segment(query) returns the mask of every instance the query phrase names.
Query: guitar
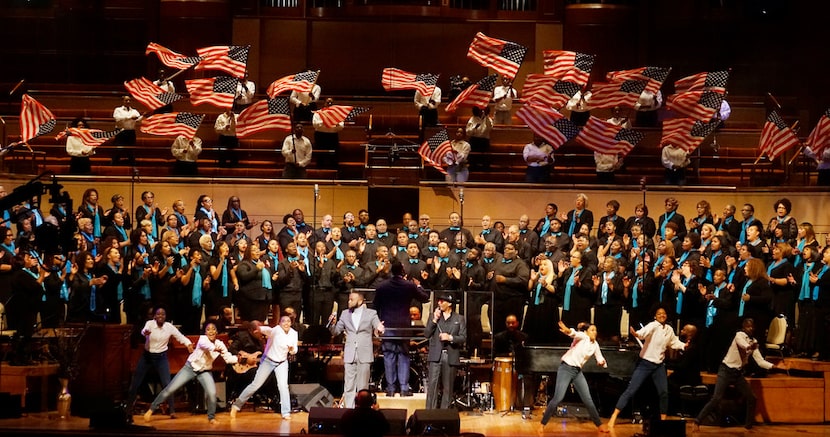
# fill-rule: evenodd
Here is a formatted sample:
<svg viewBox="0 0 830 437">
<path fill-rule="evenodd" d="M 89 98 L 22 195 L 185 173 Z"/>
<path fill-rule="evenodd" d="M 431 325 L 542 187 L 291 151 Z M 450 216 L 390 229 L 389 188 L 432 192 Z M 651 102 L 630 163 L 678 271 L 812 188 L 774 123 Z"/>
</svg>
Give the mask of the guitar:
<svg viewBox="0 0 830 437">
<path fill-rule="evenodd" d="M 252 354 L 241 351 L 239 353 L 239 357 L 245 359 L 245 363 L 240 362 L 233 364 L 233 369 L 235 373 L 239 374 L 243 374 L 250 370 L 250 369 L 258 367 L 259 359 L 263 352 L 259 351 Z"/>
</svg>

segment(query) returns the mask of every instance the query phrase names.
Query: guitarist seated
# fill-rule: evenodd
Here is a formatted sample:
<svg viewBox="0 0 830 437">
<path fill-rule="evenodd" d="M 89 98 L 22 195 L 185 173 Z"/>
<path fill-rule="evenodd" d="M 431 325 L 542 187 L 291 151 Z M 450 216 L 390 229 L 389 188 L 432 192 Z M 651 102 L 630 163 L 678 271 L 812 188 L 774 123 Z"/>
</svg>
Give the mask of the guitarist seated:
<svg viewBox="0 0 830 437">
<path fill-rule="evenodd" d="M 230 339 L 229 350 L 232 354 L 240 355 L 239 363 L 226 366 L 226 399 L 231 400 L 236 399 L 245 387 L 252 382 L 265 345 L 263 337 L 259 330 L 260 322 L 255 320 L 243 323 L 242 328 Z M 276 393 L 275 388 L 276 384 L 266 384 L 261 391 L 264 398 L 273 398 Z M 263 399 L 261 403 L 270 403 L 267 399 Z"/>
</svg>

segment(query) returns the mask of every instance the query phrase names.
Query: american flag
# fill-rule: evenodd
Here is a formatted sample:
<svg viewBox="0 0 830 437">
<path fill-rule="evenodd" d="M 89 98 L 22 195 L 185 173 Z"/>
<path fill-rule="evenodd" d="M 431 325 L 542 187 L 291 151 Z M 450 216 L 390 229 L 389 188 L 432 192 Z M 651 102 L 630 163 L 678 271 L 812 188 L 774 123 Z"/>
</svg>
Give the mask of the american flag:
<svg viewBox="0 0 830 437">
<path fill-rule="evenodd" d="M 824 150 L 828 147 L 830 147 L 830 109 L 829 107 L 819 119 L 817 124 L 806 140 L 805 144 L 810 147 L 816 156 L 821 156 Z"/>
<path fill-rule="evenodd" d="M 641 67 L 636 69 L 607 72 L 606 79 L 613 82 L 627 80 L 648 81 L 645 90 L 655 94 L 661 87 L 671 70 L 671 68 L 653 67 Z"/>
<path fill-rule="evenodd" d="M 767 120 L 762 129 L 759 147 L 761 154 L 767 155 L 770 160 L 773 160 L 784 152 L 793 147 L 798 146 L 800 142 L 794 130 L 787 125 L 777 111 L 772 111 L 767 118 Z"/>
<path fill-rule="evenodd" d="M 675 118 L 663 122 L 663 127 L 662 136 L 660 144 L 663 145 L 670 143 L 674 144 L 689 153 L 695 150 L 709 134 L 713 132 L 718 125 L 720 121 L 704 122 L 690 118 Z"/>
<path fill-rule="evenodd" d="M 22 142 L 25 143 L 34 138 L 51 132 L 56 125 L 56 120 L 51 111 L 27 94 L 23 94 L 20 117 L 20 129 Z"/>
<path fill-rule="evenodd" d="M 709 91 L 690 91 L 669 96 L 666 107 L 685 116 L 691 117 L 703 121 L 708 121 L 713 119 L 720 109 L 724 96 L 723 92 Z"/>
<path fill-rule="evenodd" d="M 291 131 L 292 126 L 289 111 L 288 97 L 277 97 L 272 99 L 261 100 L 241 112 L 237 120 L 236 132 L 238 137 L 246 137 L 265 130 L 274 129 L 285 131 Z"/>
<path fill-rule="evenodd" d="M 267 89 L 267 95 L 272 99 L 283 92 L 290 91 L 296 91 L 299 93 L 306 93 L 311 92 L 320 72 L 308 70 L 303 72 L 283 77 L 271 83 Z"/>
<path fill-rule="evenodd" d="M 683 78 L 675 81 L 675 92 L 678 93 L 693 91 L 699 91 L 704 90 L 725 92 L 729 74 L 728 69 L 723 71 L 703 72 L 689 76 Z"/>
<path fill-rule="evenodd" d="M 595 56 L 572 51 L 550 50 L 543 51 L 544 65 L 544 74 L 556 77 L 556 78 L 583 85 L 588 83 L 594 62 Z"/>
<path fill-rule="evenodd" d="M 524 104 L 515 114 L 528 125 L 533 132 L 546 140 L 555 150 L 569 140 L 577 136 L 579 129 L 569 120 L 556 110 L 534 103 Z"/>
<path fill-rule="evenodd" d="M 332 105 L 321 109 L 315 112 L 321 119 L 324 125 L 330 128 L 370 110 L 368 107 L 360 107 L 336 105 Z"/>
<path fill-rule="evenodd" d="M 460 93 L 445 109 L 448 112 L 455 112 L 458 106 L 468 106 L 477 107 L 482 109 L 487 107 L 492 98 L 493 90 L 494 90 L 498 79 L 498 75 L 489 75 L 470 86 Z"/>
<path fill-rule="evenodd" d="M 598 153 L 607 154 L 617 154 L 626 155 L 644 138 L 644 134 L 632 129 L 623 128 L 593 116 L 591 116 L 585 126 L 581 129 L 580 133 L 576 136 L 575 141 Z"/>
<path fill-rule="evenodd" d="M 555 77 L 544 74 L 527 74 L 522 93 L 522 102 L 538 102 L 551 107 L 564 107 L 571 98 L 578 92 L 582 90 L 582 86 L 573 82 L 556 79 Z"/>
<path fill-rule="evenodd" d="M 490 37 L 489 37 L 479 31 L 474 38 L 468 50 L 467 57 L 473 60 L 483 66 L 492 68 L 496 71 L 503 75 L 508 76 L 511 80 L 514 79 L 522 63 L 528 48 L 515 43 Z"/>
<path fill-rule="evenodd" d="M 206 103 L 224 109 L 230 109 L 233 105 L 239 80 L 235 77 L 223 76 L 218 76 L 211 78 L 197 79 L 185 81 L 186 87 L 190 95 L 190 100 L 193 105 L 198 105 Z"/>
<path fill-rule="evenodd" d="M 597 108 L 612 108 L 616 106 L 621 106 L 634 107 L 641 94 L 646 88 L 647 82 L 643 80 L 627 80 L 607 83 L 598 83 L 593 85 L 592 89 L 591 106 Z"/>
<path fill-rule="evenodd" d="M 155 53 L 164 65 L 175 69 L 184 70 L 194 66 L 202 60 L 202 58 L 195 56 L 191 57 L 180 54 L 158 44 L 150 42 L 146 48 L 145 55 L 149 55 L 151 53 Z"/>
<path fill-rule="evenodd" d="M 146 78 L 142 77 L 124 83 L 124 86 L 133 98 L 151 110 L 156 109 L 182 99 L 182 97 L 176 93 L 169 93 Z"/>
<path fill-rule="evenodd" d="M 202 69 L 221 70 L 235 77 L 240 78 L 244 77 L 247 67 L 247 63 L 250 45 L 244 46 L 214 46 L 197 49 L 198 55 L 203 58 L 194 69 Z"/>
<path fill-rule="evenodd" d="M 432 96 L 439 77 L 439 75 L 427 73 L 416 74 L 395 68 L 384 68 L 382 75 L 382 85 L 386 91 L 403 90 L 416 90 L 424 96 Z"/>
<path fill-rule="evenodd" d="M 440 131 L 428 139 L 419 147 L 418 152 L 427 164 L 434 167 L 440 172 L 445 175 L 448 174 L 441 164 L 444 156 L 448 153 L 452 151 L 452 148 L 447 131 L 446 129 L 441 129 Z"/>
<path fill-rule="evenodd" d="M 185 112 L 171 112 L 173 113 L 158 114 L 145 118 L 141 125 L 141 131 L 144 133 L 163 136 L 177 136 L 182 135 L 192 140 L 204 117 L 204 114 L 196 114 Z"/>
<path fill-rule="evenodd" d="M 95 129 L 77 128 L 67 128 L 65 131 L 60 133 L 55 139 L 60 139 L 66 136 L 78 136 L 83 142 L 86 145 L 94 147 L 98 146 L 115 137 L 122 129 L 118 129 L 111 131 L 103 131 Z"/>
</svg>

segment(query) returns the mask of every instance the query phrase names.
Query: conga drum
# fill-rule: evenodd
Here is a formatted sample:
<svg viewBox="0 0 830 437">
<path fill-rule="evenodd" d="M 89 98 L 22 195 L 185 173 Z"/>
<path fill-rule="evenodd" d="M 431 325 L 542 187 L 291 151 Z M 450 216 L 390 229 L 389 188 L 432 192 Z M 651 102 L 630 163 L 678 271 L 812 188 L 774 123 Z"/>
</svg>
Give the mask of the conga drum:
<svg viewBox="0 0 830 437">
<path fill-rule="evenodd" d="M 496 357 L 494 361 L 492 388 L 496 411 L 508 411 L 513 407 L 516 394 L 517 378 L 512 357 Z"/>
</svg>

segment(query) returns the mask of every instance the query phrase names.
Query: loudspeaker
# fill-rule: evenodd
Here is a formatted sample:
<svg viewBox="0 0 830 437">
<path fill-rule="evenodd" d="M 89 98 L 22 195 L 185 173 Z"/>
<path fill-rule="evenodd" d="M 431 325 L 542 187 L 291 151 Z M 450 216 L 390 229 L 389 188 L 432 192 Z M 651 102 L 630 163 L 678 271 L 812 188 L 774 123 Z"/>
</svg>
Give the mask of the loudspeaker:
<svg viewBox="0 0 830 437">
<path fill-rule="evenodd" d="M 438 435 L 455 436 L 460 435 L 460 418 L 457 410 L 449 409 L 420 409 L 415 411 L 409 419 L 407 426 L 409 430 L 409 435 Z"/>
<path fill-rule="evenodd" d="M 399 436 L 406 435 L 407 409 L 380 409 L 391 427 L 388 435 Z"/>
<path fill-rule="evenodd" d="M 0 418 L 20 418 L 22 415 L 22 395 L 18 394 L 13 395 L 8 392 L 0 392 Z"/>
<path fill-rule="evenodd" d="M 132 417 L 128 412 L 125 404 L 113 402 L 99 401 L 98 404 L 90 408 L 89 421 L 89 427 L 93 429 L 125 429 L 130 427 L 132 423 Z"/>
<path fill-rule="evenodd" d="M 686 420 L 646 420 L 643 424 L 643 433 L 649 437 L 686 437 Z"/>
<path fill-rule="evenodd" d="M 311 407 L 332 407 L 334 398 L 328 390 L 319 384 L 289 384 L 289 390 L 292 397 L 296 397 L 297 402 L 297 406 L 302 408 L 306 411 L 310 411 Z"/>
<path fill-rule="evenodd" d="M 308 414 L 308 430 L 309 434 L 331 434 L 338 435 L 342 434 L 340 426 L 343 414 L 349 410 L 341 408 L 310 407 Z"/>
</svg>

